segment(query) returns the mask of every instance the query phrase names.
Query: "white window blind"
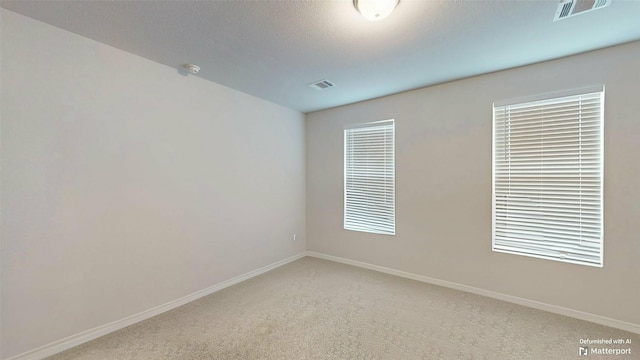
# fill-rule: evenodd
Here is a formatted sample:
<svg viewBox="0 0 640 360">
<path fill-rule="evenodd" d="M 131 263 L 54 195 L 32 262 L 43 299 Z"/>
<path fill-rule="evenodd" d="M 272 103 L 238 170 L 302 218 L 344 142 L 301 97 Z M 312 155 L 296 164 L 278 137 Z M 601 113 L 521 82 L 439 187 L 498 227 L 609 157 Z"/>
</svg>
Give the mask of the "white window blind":
<svg viewBox="0 0 640 360">
<path fill-rule="evenodd" d="M 394 120 L 376 122 L 346 127 L 344 131 L 344 229 L 382 234 L 395 235 L 395 182 L 394 135 L 395 131 Z"/>
<path fill-rule="evenodd" d="M 601 86 L 599 91 L 528 102 L 494 106 L 493 183 L 493 250 L 567 262 L 601 267 L 603 263 L 603 192 L 603 124 L 604 90 Z"/>
</svg>

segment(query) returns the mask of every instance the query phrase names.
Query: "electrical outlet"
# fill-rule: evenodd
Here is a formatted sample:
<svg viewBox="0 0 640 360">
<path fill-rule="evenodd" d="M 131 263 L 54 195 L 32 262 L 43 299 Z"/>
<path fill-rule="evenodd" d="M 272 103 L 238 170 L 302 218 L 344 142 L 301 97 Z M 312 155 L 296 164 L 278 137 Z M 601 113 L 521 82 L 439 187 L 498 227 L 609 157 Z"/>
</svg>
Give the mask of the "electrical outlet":
<svg viewBox="0 0 640 360">
<path fill-rule="evenodd" d="M 296 235 L 294 232 L 293 237 L 293 241 L 296 241 Z"/>
</svg>

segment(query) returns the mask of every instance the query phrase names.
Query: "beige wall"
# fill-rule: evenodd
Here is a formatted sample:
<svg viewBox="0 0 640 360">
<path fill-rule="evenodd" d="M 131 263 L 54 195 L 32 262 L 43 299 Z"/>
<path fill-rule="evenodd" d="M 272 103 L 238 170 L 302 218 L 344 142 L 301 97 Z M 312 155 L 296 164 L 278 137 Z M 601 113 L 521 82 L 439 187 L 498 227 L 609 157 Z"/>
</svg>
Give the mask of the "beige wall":
<svg viewBox="0 0 640 360">
<path fill-rule="evenodd" d="M 183 76 L 173 69 L 2 9 L 2 131 L 1 135 L 2 199 L 1 239 L 2 243 L 2 359 L 137 313 L 305 251 L 304 115 L 193 76 Z"/>
<path fill-rule="evenodd" d="M 408 272 L 640 325 L 640 190 L 640 179 L 640 41 L 585 54 L 430 87 L 355 104 L 307 114 L 307 224 L 308 250 Z M 606 85 L 605 134 L 605 202 L 604 269 L 500 253 L 491 252 L 491 181 L 492 101 L 572 89 L 599 84 Z M 377 235 L 343 230 L 343 125 L 390 118 L 396 119 L 396 236 Z"/>
</svg>

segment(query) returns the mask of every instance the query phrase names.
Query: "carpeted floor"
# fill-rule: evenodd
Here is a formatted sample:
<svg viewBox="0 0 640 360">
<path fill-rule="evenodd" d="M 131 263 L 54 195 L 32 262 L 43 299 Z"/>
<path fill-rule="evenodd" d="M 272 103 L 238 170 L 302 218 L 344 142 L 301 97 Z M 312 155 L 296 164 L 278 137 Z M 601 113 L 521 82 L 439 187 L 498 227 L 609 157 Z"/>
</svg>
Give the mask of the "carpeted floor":
<svg viewBox="0 0 640 360">
<path fill-rule="evenodd" d="M 484 297 L 319 259 L 306 257 L 168 312 L 53 356 L 48 360 L 71 359 L 214 359 L 218 360 L 231 359 L 386 359 L 395 360 L 430 359 L 462 360 L 466 359 L 517 360 L 614 359 L 626 360 L 640 359 L 640 336 L 635 334 Z M 591 344 L 590 348 L 631 350 L 631 355 L 597 355 L 590 351 L 588 356 L 579 356 L 580 339 L 625 339 L 625 345 Z"/>
</svg>

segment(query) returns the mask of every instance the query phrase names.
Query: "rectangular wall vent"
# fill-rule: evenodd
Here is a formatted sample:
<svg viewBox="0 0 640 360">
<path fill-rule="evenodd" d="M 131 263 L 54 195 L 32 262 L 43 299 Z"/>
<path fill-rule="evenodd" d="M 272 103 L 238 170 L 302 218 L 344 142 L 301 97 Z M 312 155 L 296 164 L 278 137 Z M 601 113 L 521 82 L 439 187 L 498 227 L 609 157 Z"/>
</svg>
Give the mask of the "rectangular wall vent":
<svg viewBox="0 0 640 360">
<path fill-rule="evenodd" d="M 308 85 L 311 87 L 317 90 L 322 90 L 335 86 L 331 81 L 324 79 L 323 79 L 310 84 Z"/>
<path fill-rule="evenodd" d="M 554 21 L 556 21 L 595 10 L 603 8 L 609 5 L 612 0 L 561 0 L 559 4 L 554 17 Z"/>
</svg>

